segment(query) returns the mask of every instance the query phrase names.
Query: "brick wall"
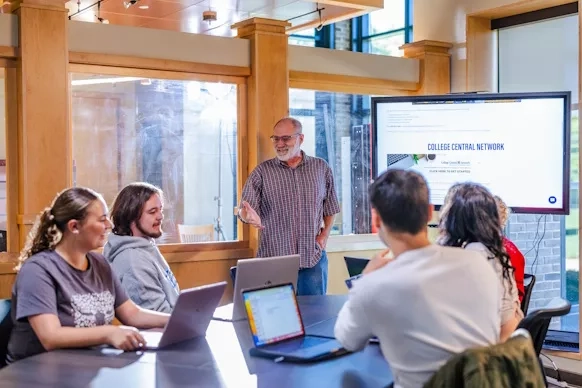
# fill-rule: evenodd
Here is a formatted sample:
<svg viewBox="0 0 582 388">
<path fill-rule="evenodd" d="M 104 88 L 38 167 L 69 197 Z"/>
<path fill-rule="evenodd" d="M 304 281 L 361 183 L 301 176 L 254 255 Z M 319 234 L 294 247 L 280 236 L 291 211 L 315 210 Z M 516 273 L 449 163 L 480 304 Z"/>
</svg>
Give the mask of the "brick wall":
<svg viewBox="0 0 582 388">
<path fill-rule="evenodd" d="M 543 216 L 537 215 L 514 214 L 510 218 L 508 226 L 509 237 L 526 256 L 526 273 L 532 273 L 536 276 L 536 280 L 530 306 L 535 307 L 541 307 L 554 297 L 559 297 L 561 293 L 561 240 L 560 221 L 562 216 L 550 215 Z M 534 247 L 534 243 L 539 240 L 544 234 L 538 248 Z M 538 235 L 536 240 L 536 230 Z"/>
<path fill-rule="evenodd" d="M 563 216 L 551 215 L 513 214 L 510 218 L 506 231 L 508 236 L 516 245 L 526 257 L 526 272 L 536 276 L 536 282 L 532 294 L 530 305 L 530 309 L 540 308 L 548 303 L 552 298 L 561 296 L 561 257 L 562 253 L 561 226 L 561 220 Z M 552 329 L 560 329 L 560 319 L 554 319 L 551 326 Z"/>
<path fill-rule="evenodd" d="M 351 50 L 351 20 L 345 20 L 347 21 L 335 22 L 335 39 L 334 41 L 335 45 L 335 49 L 340 50 Z"/>
</svg>

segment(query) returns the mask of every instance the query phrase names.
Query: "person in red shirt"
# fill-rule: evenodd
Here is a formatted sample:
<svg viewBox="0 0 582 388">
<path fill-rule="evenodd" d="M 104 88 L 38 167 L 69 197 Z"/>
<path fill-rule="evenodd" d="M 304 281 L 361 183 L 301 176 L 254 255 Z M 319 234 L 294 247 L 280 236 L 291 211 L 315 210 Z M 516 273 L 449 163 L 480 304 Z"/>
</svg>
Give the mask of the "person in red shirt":
<svg viewBox="0 0 582 388">
<path fill-rule="evenodd" d="M 514 267 L 514 275 L 517 287 L 520 303 L 524 298 L 524 291 L 525 257 L 513 242 L 504 236 L 503 239 L 503 244 L 506 251 L 510 258 L 511 265 Z M 510 214 L 510 210 L 501 198 L 497 196 L 494 197 L 496 201 L 500 218 L 501 229 L 505 228 L 505 227 Z"/>
</svg>

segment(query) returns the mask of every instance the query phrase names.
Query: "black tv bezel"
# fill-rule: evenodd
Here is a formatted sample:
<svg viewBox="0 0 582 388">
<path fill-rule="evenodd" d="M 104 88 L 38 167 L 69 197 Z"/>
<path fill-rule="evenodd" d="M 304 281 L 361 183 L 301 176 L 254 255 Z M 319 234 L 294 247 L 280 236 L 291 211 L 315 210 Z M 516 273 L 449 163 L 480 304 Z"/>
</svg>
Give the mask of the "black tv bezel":
<svg viewBox="0 0 582 388">
<path fill-rule="evenodd" d="M 514 213 L 529 214 L 541 214 L 568 215 L 570 211 L 570 165 L 571 109 L 571 91 L 556 91 L 552 92 L 535 92 L 513 93 L 471 93 L 436 95 L 404 96 L 393 96 L 371 97 L 372 165 L 372 180 L 378 176 L 377 153 L 377 106 L 384 103 L 419 102 L 473 101 L 482 100 L 542 99 L 557 98 L 563 100 L 564 108 L 563 148 L 562 207 L 559 208 L 510 207 Z M 440 209 L 441 205 L 434 205 L 436 210 Z"/>
</svg>

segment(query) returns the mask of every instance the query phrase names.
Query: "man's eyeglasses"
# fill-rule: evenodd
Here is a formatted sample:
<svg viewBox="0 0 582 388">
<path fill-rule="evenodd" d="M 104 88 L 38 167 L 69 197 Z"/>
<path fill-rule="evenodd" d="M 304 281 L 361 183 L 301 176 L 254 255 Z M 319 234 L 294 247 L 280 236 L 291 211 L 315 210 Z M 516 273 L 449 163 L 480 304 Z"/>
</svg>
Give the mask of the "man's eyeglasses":
<svg viewBox="0 0 582 388">
<path fill-rule="evenodd" d="M 283 141 L 284 143 L 288 143 L 296 136 L 300 135 L 301 134 L 297 133 L 296 134 L 284 136 L 270 136 L 271 141 L 274 143 L 278 143 L 279 141 Z"/>
</svg>

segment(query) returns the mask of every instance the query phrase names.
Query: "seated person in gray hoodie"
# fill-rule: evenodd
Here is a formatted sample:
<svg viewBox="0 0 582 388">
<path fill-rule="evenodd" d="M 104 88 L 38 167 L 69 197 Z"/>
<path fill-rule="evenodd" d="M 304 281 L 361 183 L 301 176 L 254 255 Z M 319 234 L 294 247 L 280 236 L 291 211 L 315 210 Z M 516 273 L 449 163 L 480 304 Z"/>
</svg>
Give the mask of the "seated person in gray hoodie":
<svg viewBox="0 0 582 388">
<path fill-rule="evenodd" d="M 142 182 L 136 182 L 128 185 L 119 193 L 112 206 L 111 217 L 114 226 L 106 244 L 103 253 L 132 301 L 143 308 L 167 313 L 171 312 L 176 302 L 179 292 L 178 284 L 167 262 L 161 254 L 155 243 L 155 238 L 159 238 L 162 234 L 161 226 L 163 219 L 163 192 L 155 186 Z"/>
</svg>

